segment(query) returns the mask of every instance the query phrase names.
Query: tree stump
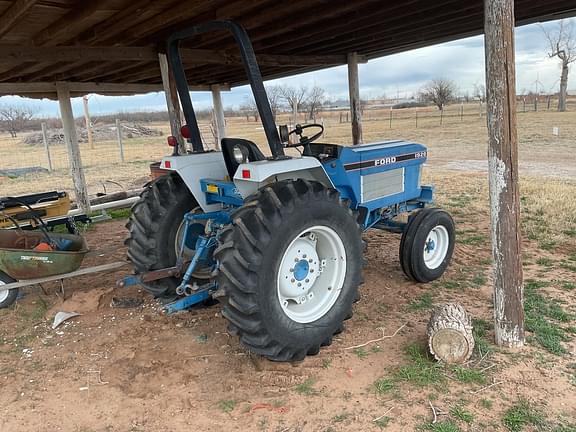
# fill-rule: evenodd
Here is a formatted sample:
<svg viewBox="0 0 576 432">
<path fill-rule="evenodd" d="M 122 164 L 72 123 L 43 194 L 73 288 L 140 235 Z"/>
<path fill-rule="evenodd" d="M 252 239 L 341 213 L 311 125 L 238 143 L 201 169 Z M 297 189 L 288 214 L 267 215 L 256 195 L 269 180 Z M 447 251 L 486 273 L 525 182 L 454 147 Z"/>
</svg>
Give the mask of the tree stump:
<svg viewBox="0 0 576 432">
<path fill-rule="evenodd" d="M 433 311 L 427 329 L 429 349 L 437 360 L 450 364 L 459 364 L 463 363 L 469 359 L 473 353 L 474 343 L 471 318 L 462 305 L 454 303 L 449 303 L 436 307 Z"/>
</svg>

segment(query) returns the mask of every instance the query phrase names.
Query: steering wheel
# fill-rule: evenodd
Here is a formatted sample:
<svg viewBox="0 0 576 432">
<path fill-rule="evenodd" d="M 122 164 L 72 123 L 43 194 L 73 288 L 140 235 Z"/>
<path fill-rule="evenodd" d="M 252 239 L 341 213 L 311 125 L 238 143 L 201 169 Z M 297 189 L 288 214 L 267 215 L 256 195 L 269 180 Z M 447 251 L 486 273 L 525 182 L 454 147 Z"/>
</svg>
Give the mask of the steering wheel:
<svg viewBox="0 0 576 432">
<path fill-rule="evenodd" d="M 323 134 L 324 130 L 323 125 L 314 123 L 303 125 L 297 124 L 293 130 L 288 133 L 288 136 L 295 134 L 299 136 L 299 142 L 294 144 L 286 144 L 285 147 L 289 148 L 302 146 L 306 147 L 311 143 L 315 141 Z M 304 130 L 309 128 L 316 128 L 320 129 L 319 131 L 310 137 L 304 136 L 303 135 Z"/>
</svg>

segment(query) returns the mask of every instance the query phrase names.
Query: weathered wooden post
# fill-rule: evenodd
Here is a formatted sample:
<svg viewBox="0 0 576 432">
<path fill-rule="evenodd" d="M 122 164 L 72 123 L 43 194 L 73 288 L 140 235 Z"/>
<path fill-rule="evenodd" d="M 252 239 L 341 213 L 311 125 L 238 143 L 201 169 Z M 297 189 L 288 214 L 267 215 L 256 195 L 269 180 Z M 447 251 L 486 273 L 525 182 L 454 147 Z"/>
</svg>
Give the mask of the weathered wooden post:
<svg viewBox="0 0 576 432">
<path fill-rule="evenodd" d="M 51 172 L 53 171 L 53 167 L 51 157 L 49 145 L 49 142 L 47 134 L 47 127 L 45 122 L 42 122 L 41 125 L 43 142 L 46 154 L 48 167 L 49 171 Z"/>
<path fill-rule="evenodd" d="M 94 149 L 94 144 L 93 140 L 91 120 L 89 110 L 88 100 L 88 96 L 84 94 L 83 99 L 83 105 L 85 121 L 85 125 L 87 133 L 87 137 L 89 146 L 90 149 Z"/>
<path fill-rule="evenodd" d="M 117 139 L 119 147 L 120 157 L 121 162 L 123 163 L 125 162 L 124 151 L 123 143 L 122 134 L 121 124 L 119 119 L 116 119 L 116 123 Z"/>
<path fill-rule="evenodd" d="M 185 143 L 180 131 L 182 126 L 182 119 L 180 103 L 174 80 L 172 79 L 166 54 L 162 53 L 159 53 L 159 63 L 169 117 L 172 136 L 176 137 L 179 144 L 180 153 L 185 153 Z"/>
<path fill-rule="evenodd" d="M 359 85 L 358 68 L 358 56 L 356 52 L 348 54 L 348 78 L 351 119 L 352 137 L 353 145 L 362 144 L 363 140 L 362 133 L 361 105 Z"/>
<path fill-rule="evenodd" d="M 485 0 L 485 41 L 486 63 L 487 117 L 489 140 L 488 154 L 491 219 L 491 228 L 494 280 L 495 337 L 497 345 L 511 347 L 522 347 L 524 342 L 523 280 L 521 257 L 520 218 L 520 209 L 518 175 L 518 156 L 515 79 L 514 32 L 514 0 Z"/>
<path fill-rule="evenodd" d="M 70 167 L 74 185 L 77 205 L 84 213 L 90 213 L 90 205 L 84 173 L 82 165 L 72 107 L 70 97 L 70 90 L 68 84 L 58 82 L 56 86 L 64 134 L 65 141 L 67 149 Z"/>
<path fill-rule="evenodd" d="M 222 101 L 220 88 L 217 84 L 211 87 L 213 104 L 215 119 L 217 136 L 216 143 L 216 149 L 220 149 L 220 144 L 222 139 L 226 137 L 226 127 L 224 110 Z"/>
</svg>

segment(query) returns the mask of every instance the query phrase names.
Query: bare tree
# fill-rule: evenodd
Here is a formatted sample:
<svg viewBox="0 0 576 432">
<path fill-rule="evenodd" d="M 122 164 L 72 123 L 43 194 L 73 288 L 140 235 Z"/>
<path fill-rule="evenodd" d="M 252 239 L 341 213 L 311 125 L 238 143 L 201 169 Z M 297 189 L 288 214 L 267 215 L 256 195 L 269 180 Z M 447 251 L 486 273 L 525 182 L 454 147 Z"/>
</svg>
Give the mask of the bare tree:
<svg viewBox="0 0 576 432">
<path fill-rule="evenodd" d="M 422 100 L 428 101 L 433 103 L 442 111 L 447 103 L 451 101 L 455 98 L 456 90 L 456 86 L 452 80 L 438 78 L 440 79 L 435 79 L 427 83 L 420 92 L 420 96 Z"/>
<path fill-rule="evenodd" d="M 569 65 L 576 60 L 576 37 L 573 22 L 567 22 L 564 20 L 560 20 L 555 28 L 549 31 L 542 27 L 542 29 L 549 43 L 548 57 L 552 58 L 557 57 L 561 60 L 561 73 L 559 94 L 558 111 L 566 112 L 567 89 L 568 83 Z"/>
<path fill-rule="evenodd" d="M 254 121 L 257 122 L 259 118 L 259 114 L 255 100 L 251 97 L 246 97 L 244 103 L 240 107 L 240 112 L 246 116 L 246 121 L 248 122 L 250 121 L 250 117 L 254 116 Z"/>
<path fill-rule="evenodd" d="M 307 98 L 305 104 L 307 108 L 308 114 L 308 120 L 315 120 L 316 116 L 319 112 L 321 108 L 325 98 L 325 90 L 318 86 L 314 86 L 310 91 Z"/>
<path fill-rule="evenodd" d="M 282 98 L 290 108 L 292 110 L 294 123 L 298 122 L 297 121 L 298 113 L 302 108 L 308 94 L 308 90 L 305 86 L 301 86 L 298 88 L 286 85 L 281 87 L 281 96 Z"/>
<path fill-rule="evenodd" d="M 283 87 L 276 85 L 266 87 L 266 91 L 274 119 L 275 121 L 278 111 L 280 110 L 281 104 L 283 97 Z"/>
<path fill-rule="evenodd" d="M 486 89 L 484 84 L 474 84 L 474 98 L 476 98 L 479 102 L 484 103 L 486 100 Z"/>
<path fill-rule="evenodd" d="M 23 130 L 34 116 L 35 113 L 33 109 L 29 107 L 13 105 L 13 106 L 8 105 L 0 107 L 0 116 L 2 127 L 10 132 L 12 138 L 17 138 L 17 133 Z"/>
</svg>

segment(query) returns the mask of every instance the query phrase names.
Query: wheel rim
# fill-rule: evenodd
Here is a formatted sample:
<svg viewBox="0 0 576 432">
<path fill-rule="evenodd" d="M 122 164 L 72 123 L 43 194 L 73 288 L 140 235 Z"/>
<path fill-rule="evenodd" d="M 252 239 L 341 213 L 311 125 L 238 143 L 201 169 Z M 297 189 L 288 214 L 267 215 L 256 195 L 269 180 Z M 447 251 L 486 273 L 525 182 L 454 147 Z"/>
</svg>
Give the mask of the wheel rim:
<svg viewBox="0 0 576 432">
<path fill-rule="evenodd" d="M 448 252 L 449 244 L 449 237 L 448 230 L 442 225 L 438 225 L 429 232 L 424 245 L 423 253 L 425 265 L 430 269 L 433 270 L 439 267 L 443 262 Z"/>
<path fill-rule="evenodd" d="M 8 290 L 2 290 L 4 291 L 0 291 L 0 303 L 4 302 L 8 297 L 10 291 Z M 6 283 L 4 281 L 0 281 L 0 286 L 6 285 Z"/>
<path fill-rule="evenodd" d="M 180 250 L 183 239 L 185 226 L 185 222 L 183 219 L 176 232 L 175 239 L 175 249 L 176 257 L 180 252 Z M 200 268 L 193 273 L 193 277 L 200 279 L 206 279 L 210 278 L 211 272 L 211 268 L 203 267 L 205 268 Z M 189 249 L 185 244 L 184 249 L 184 256 L 190 259 L 195 255 L 195 250 L 190 248 Z M 203 222 L 199 222 L 191 225 L 192 228 L 197 225 L 202 227 L 202 231 L 205 225 L 205 221 Z M 197 207 L 191 211 L 193 213 L 200 213 L 203 211 L 199 208 L 201 207 Z"/>
<path fill-rule="evenodd" d="M 278 299 L 285 314 L 294 321 L 301 323 L 308 323 L 318 320 L 328 313 L 337 300 L 342 290 L 346 273 L 346 253 L 344 245 L 339 235 L 331 228 L 324 226 L 314 226 L 303 231 L 297 235 L 284 252 L 279 269 L 277 281 L 277 289 Z"/>
</svg>

